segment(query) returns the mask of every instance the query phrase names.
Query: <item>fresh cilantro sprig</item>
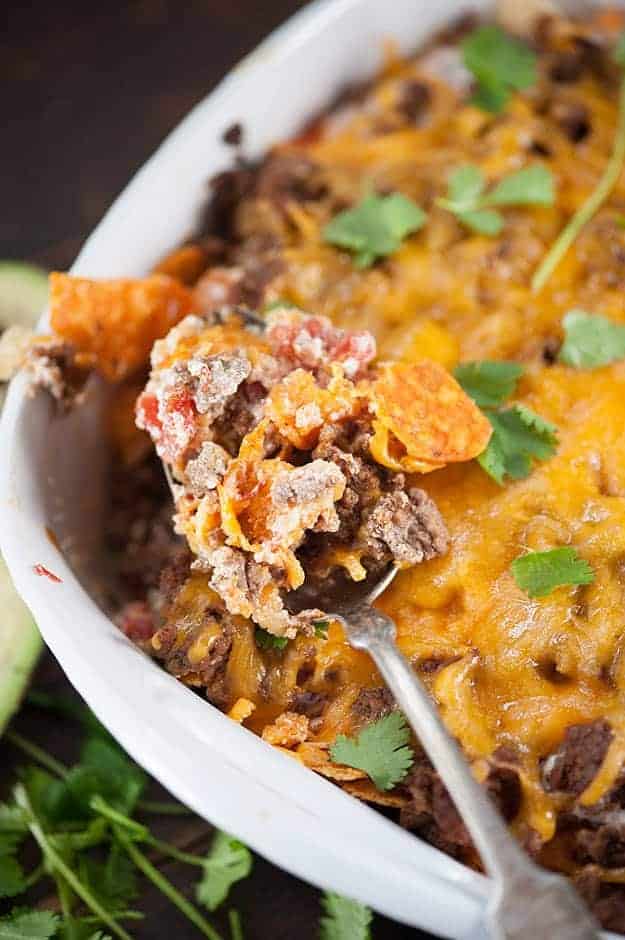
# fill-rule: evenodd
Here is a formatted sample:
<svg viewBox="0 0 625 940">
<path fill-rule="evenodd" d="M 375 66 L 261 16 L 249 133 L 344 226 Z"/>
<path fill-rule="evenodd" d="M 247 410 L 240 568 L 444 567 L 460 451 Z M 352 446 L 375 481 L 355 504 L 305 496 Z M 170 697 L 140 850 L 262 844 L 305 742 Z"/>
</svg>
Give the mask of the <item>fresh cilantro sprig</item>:
<svg viewBox="0 0 625 940">
<path fill-rule="evenodd" d="M 564 364 L 578 368 L 594 368 L 606 365 L 625 358 L 625 326 L 614 322 L 602 316 L 589 314 L 580 309 L 574 309 L 567 313 L 563 320 L 565 338 L 559 352 L 558 359 Z"/>
<path fill-rule="evenodd" d="M 456 379 L 465 391 L 475 402 L 480 408 L 493 408 L 499 406 L 514 393 L 517 383 L 523 372 L 523 366 L 516 362 L 484 360 L 464 363 L 457 366 L 454 373 Z"/>
<path fill-rule="evenodd" d="M 508 409 L 503 409 L 496 412 L 487 412 L 487 416 L 493 428 L 493 433 L 486 450 L 478 457 L 479 464 L 498 484 L 503 485 L 507 477 L 516 480 L 525 479 L 531 472 L 533 460 L 546 460 L 555 454 L 557 444 L 556 427 L 523 405 L 516 404 Z"/>
<path fill-rule="evenodd" d="M 554 204 L 555 194 L 553 175 L 547 168 L 537 164 L 523 168 L 510 174 L 488 189 L 485 177 L 479 167 L 472 165 L 461 166 L 452 173 L 449 179 L 447 197 L 437 199 L 437 205 L 453 213 L 463 225 L 472 230 L 484 235 L 497 235 L 503 227 L 504 219 L 497 207 L 528 206 L 550 206 Z"/>
<path fill-rule="evenodd" d="M 395 711 L 363 728 L 354 738 L 339 734 L 330 749 L 330 755 L 333 762 L 346 765 L 364 771 L 379 790 L 390 790 L 406 776 L 414 761 L 414 753 L 409 745 L 410 737 L 410 730 L 402 713 Z"/>
<path fill-rule="evenodd" d="M 131 906 L 138 893 L 138 873 L 142 874 L 181 911 L 208 940 L 224 940 L 200 912 L 165 876 L 148 857 L 144 848 L 192 867 L 201 874 L 196 889 L 197 901 L 212 911 L 224 903 L 233 885 L 250 874 L 254 860 L 248 848 L 234 837 L 217 830 L 207 855 L 186 852 L 155 837 L 148 826 L 134 817 L 137 812 L 170 812 L 174 803 L 153 803 L 140 799 L 147 779 L 90 712 L 71 701 L 34 693 L 29 703 L 52 709 L 80 722 L 88 733 L 77 765 L 67 767 L 38 745 L 10 730 L 8 740 L 38 764 L 24 767 L 10 803 L 0 803 L 0 894 L 21 894 L 42 879 L 51 877 L 56 883 L 62 914 L 17 907 L 0 919 L 0 940 L 132 940 L 122 922 L 142 919 L 143 914 Z M 370 910 L 335 894 L 326 896 L 320 936 L 329 940 L 369 940 Z M 43 862 L 25 875 L 16 857 L 28 838 L 39 846 Z M 234 909 L 228 911 L 229 940 L 244 940 L 240 914 Z M 325 633 L 327 620 L 314 625 Z"/>
<path fill-rule="evenodd" d="M 616 45 L 614 52 L 614 60 L 623 70 L 620 86 L 618 104 L 618 114 L 611 155 L 603 173 L 592 192 L 572 216 L 553 243 L 532 277 L 532 288 L 536 293 L 543 288 L 573 244 L 582 230 L 593 217 L 609 197 L 619 180 L 625 161 L 625 33 L 623 33 Z"/>
<path fill-rule="evenodd" d="M 530 552 L 515 559 L 510 569 L 518 586 L 532 598 L 538 598 L 548 595 L 558 586 L 579 585 L 587 585 L 594 581 L 595 575 L 589 563 L 580 557 L 575 549 L 570 547 L 563 547 L 541 552 Z"/>
<path fill-rule="evenodd" d="M 492 426 L 493 430 L 487 449 L 477 458 L 480 465 L 499 485 L 503 485 L 507 478 L 517 480 L 526 478 L 531 471 L 534 460 L 545 460 L 554 455 L 557 444 L 557 430 L 555 426 L 522 404 L 514 404 L 508 408 L 501 407 L 509 396 L 515 392 L 517 383 L 523 372 L 522 366 L 517 363 L 486 360 L 461 364 L 456 368 L 454 375 L 467 394 L 482 408 Z"/>
<path fill-rule="evenodd" d="M 399 192 L 384 196 L 370 194 L 364 197 L 358 205 L 337 214 L 323 229 L 323 238 L 329 243 L 351 251 L 354 255 L 354 265 L 359 268 L 369 267 L 378 259 L 390 255 L 397 250 L 406 236 L 420 230 L 426 219 L 426 213 L 411 200 Z"/>
<path fill-rule="evenodd" d="M 512 92 L 523 90 L 536 83 L 537 75 L 537 59 L 535 54 L 528 46 L 510 37 L 500 28 L 494 25 L 489 25 L 478 28 L 462 41 L 461 48 L 464 64 L 473 75 L 476 81 L 476 89 L 472 100 L 475 105 L 488 112 L 497 113 L 502 111 L 507 103 Z"/>
<path fill-rule="evenodd" d="M 367 907 L 357 902 L 329 892 L 323 895 L 321 903 L 325 913 L 320 922 L 319 940 L 371 940 L 370 926 L 373 918 L 372 911 Z"/>
<path fill-rule="evenodd" d="M 237 882 L 247 877 L 251 872 L 253 860 L 250 851 L 243 843 L 224 832 L 218 831 L 215 836 L 209 852 L 203 862 L 204 874 L 196 890 L 196 899 L 211 911 L 216 910 L 227 897 L 231 887 Z"/>
</svg>

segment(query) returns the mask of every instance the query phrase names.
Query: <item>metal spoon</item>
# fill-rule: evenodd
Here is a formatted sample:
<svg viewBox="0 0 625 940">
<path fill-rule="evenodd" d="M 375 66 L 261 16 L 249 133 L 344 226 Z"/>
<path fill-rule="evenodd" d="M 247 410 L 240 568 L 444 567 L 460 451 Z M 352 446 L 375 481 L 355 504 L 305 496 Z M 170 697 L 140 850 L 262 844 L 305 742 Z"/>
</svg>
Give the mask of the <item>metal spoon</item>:
<svg viewBox="0 0 625 940">
<path fill-rule="evenodd" d="M 516 842 L 489 797 L 474 777 L 460 748 L 448 732 L 431 698 L 396 644 L 396 627 L 391 618 L 371 605 L 391 583 L 399 569 L 392 565 L 377 581 L 325 583 L 316 590 L 314 585 L 286 597 L 293 611 L 312 604 L 342 623 L 350 645 L 369 653 L 444 783 L 464 821 L 494 886 L 487 909 L 487 923 L 491 936 L 500 940 L 595 940 L 600 936 L 599 927 L 569 881 L 562 876 L 542 869 L 533 863 Z"/>
</svg>

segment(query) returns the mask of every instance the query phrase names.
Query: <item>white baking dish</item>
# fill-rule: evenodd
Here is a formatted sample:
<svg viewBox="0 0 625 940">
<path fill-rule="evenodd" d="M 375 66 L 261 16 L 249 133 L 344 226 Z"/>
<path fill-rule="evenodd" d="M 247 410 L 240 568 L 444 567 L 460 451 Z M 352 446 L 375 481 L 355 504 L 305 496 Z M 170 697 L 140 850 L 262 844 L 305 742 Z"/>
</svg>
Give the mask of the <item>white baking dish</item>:
<svg viewBox="0 0 625 940">
<path fill-rule="evenodd" d="M 19 377 L 12 385 L 3 417 L 0 474 L 0 541 L 16 585 L 31 609 L 46 640 L 73 683 L 98 716 L 134 758 L 194 811 L 240 838 L 275 863 L 314 884 L 357 898 L 394 918 L 448 937 L 481 937 L 480 918 L 488 887 L 487 880 L 431 847 L 259 740 L 179 683 L 133 647 L 101 612 L 45 532 L 48 525 L 84 561 L 95 565 L 103 460 L 96 424 L 97 393 L 88 408 L 66 418 L 54 418 L 47 397 L 25 398 L 25 382 Z M 72 270 L 77 274 L 108 277 L 141 275 L 191 231 L 206 194 L 206 178 L 227 165 L 232 156 L 221 140 L 222 131 L 235 119 L 244 122 L 248 154 L 256 155 L 321 109 L 344 83 L 371 73 L 379 62 L 382 38 L 393 37 L 408 51 L 467 7 L 463 0 L 317 0 L 271 36 L 186 118 L 123 192 L 84 247 Z M 39 562 L 63 579 L 56 584 L 32 571 Z M 470 0 L 473 9 L 487 6 L 485 0 Z"/>
</svg>

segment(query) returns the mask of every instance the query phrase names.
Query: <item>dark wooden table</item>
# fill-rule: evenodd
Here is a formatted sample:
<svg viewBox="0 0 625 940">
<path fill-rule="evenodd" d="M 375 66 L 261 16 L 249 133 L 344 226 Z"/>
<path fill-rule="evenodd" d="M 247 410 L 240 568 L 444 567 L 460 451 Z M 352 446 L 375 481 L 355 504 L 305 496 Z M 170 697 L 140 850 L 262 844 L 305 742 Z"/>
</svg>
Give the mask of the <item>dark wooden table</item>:
<svg viewBox="0 0 625 940">
<path fill-rule="evenodd" d="M 74 0 L 5 0 L 2 53 L 0 57 L 2 109 L 0 160 L 0 258 L 29 259 L 60 270 L 70 266 L 81 244 L 126 182 L 165 136 L 239 58 L 254 47 L 262 37 L 304 3 L 300 0 L 131 0 L 98 4 Z M 251 878 L 236 887 L 231 898 L 243 915 L 246 940 L 314 940 L 319 916 L 318 892 L 258 858 Z M 27 707 L 16 720 L 15 726 L 66 760 L 71 758 L 76 746 L 76 726 Z M 147 889 L 142 905 L 150 916 L 132 932 L 138 940 L 198 937 L 197 931 L 176 914 L 161 895 Z M 158 821 L 162 835 L 181 844 L 208 844 L 210 828 L 199 820 Z M 48 653 L 35 680 L 39 688 L 69 693 L 68 683 Z M 0 796 L 4 795 L 21 757 L 5 743 L 0 743 Z M 426 937 L 377 916 L 374 929 L 375 940 Z M 183 890 L 189 890 L 188 870 L 172 864 L 166 872 Z"/>
</svg>

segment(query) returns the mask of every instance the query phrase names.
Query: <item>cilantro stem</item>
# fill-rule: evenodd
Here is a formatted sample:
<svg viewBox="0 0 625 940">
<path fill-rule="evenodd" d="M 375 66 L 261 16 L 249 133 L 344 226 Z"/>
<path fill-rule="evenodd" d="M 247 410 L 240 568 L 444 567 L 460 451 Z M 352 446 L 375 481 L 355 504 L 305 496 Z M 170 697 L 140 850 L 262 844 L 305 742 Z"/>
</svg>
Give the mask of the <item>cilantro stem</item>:
<svg viewBox="0 0 625 940">
<path fill-rule="evenodd" d="M 99 795 L 95 795 L 90 801 L 90 806 L 92 810 L 107 818 L 108 820 L 130 832 L 140 840 L 145 841 L 149 838 L 149 830 L 143 825 L 133 820 L 126 815 L 113 808 Z"/>
<path fill-rule="evenodd" d="M 68 768 L 45 751 L 33 742 L 13 730 L 9 730 L 6 734 L 6 739 L 35 761 L 57 776 L 64 777 L 68 774 Z"/>
<path fill-rule="evenodd" d="M 141 921 L 145 919 L 145 914 L 137 910 L 127 909 L 129 910 L 120 910 L 115 912 L 115 917 L 120 920 Z M 80 918 L 80 922 L 85 925 L 97 925 L 101 922 L 97 916 L 89 915 Z"/>
<path fill-rule="evenodd" d="M 146 840 L 148 844 L 163 854 L 167 855 L 181 862 L 202 867 L 205 861 L 199 856 L 178 849 L 174 846 L 160 840 L 150 834 Z"/>
<path fill-rule="evenodd" d="M 177 816 L 188 816 L 193 815 L 191 810 L 179 803 L 167 801 L 161 801 L 139 800 L 137 804 L 137 809 L 147 814 Z"/>
<path fill-rule="evenodd" d="M 231 940 L 244 940 L 244 937 L 239 912 L 234 909 L 230 909 L 228 913 L 229 924 L 231 936 Z"/>
<path fill-rule="evenodd" d="M 25 788 L 22 784 L 17 784 L 14 789 L 14 797 L 16 802 L 25 813 L 28 821 L 29 829 L 53 872 L 62 878 L 65 882 L 83 902 L 119 940 L 131 940 L 130 936 L 104 908 L 66 863 L 53 847 L 42 827 L 34 811 Z"/>
<path fill-rule="evenodd" d="M 608 197 L 617 183 L 622 170 L 625 157 L 625 76 L 621 82 L 619 94 L 619 112 L 612 153 L 602 176 L 591 194 L 575 213 L 560 233 L 534 274 L 531 285 L 534 292 L 539 292 L 543 287 L 572 245 L 582 229 L 593 217 Z"/>
<path fill-rule="evenodd" d="M 118 825 L 114 824 L 113 829 L 115 837 L 138 869 L 200 930 L 203 935 L 211 940 L 222 940 L 221 936 L 203 917 L 200 913 L 171 883 L 148 859 L 138 848 L 132 840 L 125 829 Z"/>
<path fill-rule="evenodd" d="M 45 865 L 41 863 L 33 869 L 30 873 L 24 880 L 24 892 L 39 882 L 43 878 L 46 873 Z"/>
</svg>

